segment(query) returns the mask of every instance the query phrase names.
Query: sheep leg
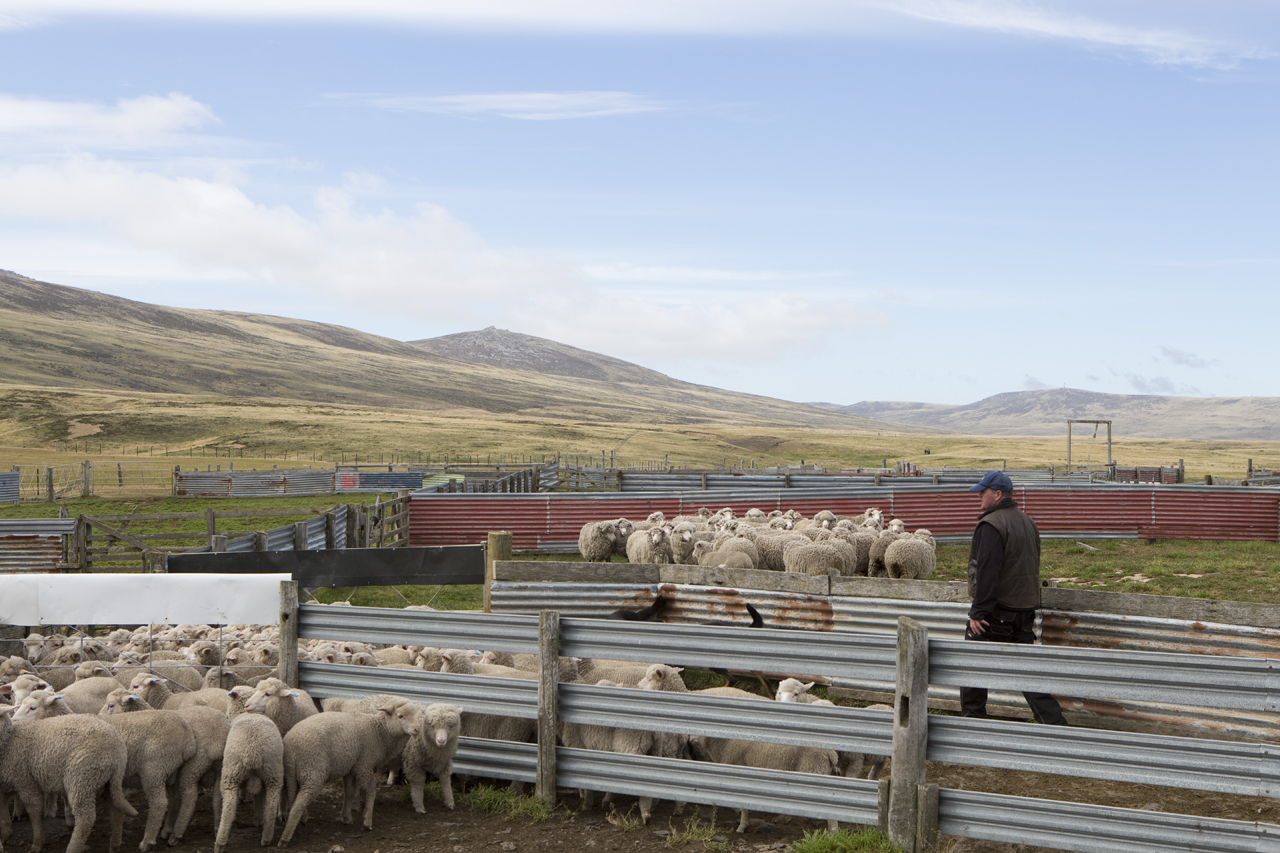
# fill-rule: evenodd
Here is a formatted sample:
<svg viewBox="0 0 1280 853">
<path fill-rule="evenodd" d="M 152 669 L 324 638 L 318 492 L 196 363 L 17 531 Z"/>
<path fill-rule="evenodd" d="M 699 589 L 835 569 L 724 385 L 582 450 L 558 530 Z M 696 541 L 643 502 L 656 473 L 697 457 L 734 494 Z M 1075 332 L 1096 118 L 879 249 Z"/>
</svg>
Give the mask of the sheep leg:
<svg viewBox="0 0 1280 853">
<path fill-rule="evenodd" d="M 421 768 L 405 766 L 404 775 L 409 787 L 412 805 L 416 813 L 425 813 L 424 794 L 425 774 Z"/>
<path fill-rule="evenodd" d="M 343 787 L 344 791 L 343 802 L 340 817 L 342 824 L 352 824 L 352 818 L 351 813 L 356 790 L 356 781 L 353 774 L 349 773 L 343 777 Z"/>
<path fill-rule="evenodd" d="M 9 810 L 10 808 L 7 795 L 3 790 L 0 790 L 0 842 L 11 837 L 12 833 L 12 823 Z"/>
<path fill-rule="evenodd" d="M 268 846 L 272 839 L 280 806 L 282 787 L 282 781 L 278 779 L 267 784 L 264 796 L 265 801 L 263 819 L 263 830 L 261 838 L 261 846 Z"/>
<path fill-rule="evenodd" d="M 218 825 L 217 821 L 222 809 L 222 791 L 219 778 L 211 787 L 212 807 L 212 812 L 215 817 L 215 833 Z"/>
<path fill-rule="evenodd" d="M 735 831 L 738 834 L 744 834 L 748 826 L 749 811 L 746 809 L 740 809 L 740 819 L 739 824 Z"/>
<path fill-rule="evenodd" d="M 377 788 L 377 777 L 375 772 L 371 769 L 361 775 L 359 780 L 360 786 L 365 792 L 364 819 L 364 826 L 366 830 L 373 830 L 373 817 Z"/>
<path fill-rule="evenodd" d="M 200 777 L 204 773 L 197 768 L 192 766 L 193 761 L 185 765 L 179 777 L 178 784 L 179 799 L 180 805 L 177 811 L 176 821 L 172 824 L 168 840 L 170 845 L 176 845 L 186 831 L 196 807 Z"/>
<path fill-rule="evenodd" d="M 74 828 L 67 847 L 68 853 L 82 853 L 87 847 L 88 838 L 96 819 L 96 791 L 80 791 L 75 798 L 74 817 Z M 70 815 L 73 810 L 69 807 L 67 811 Z"/>
<path fill-rule="evenodd" d="M 451 765 L 443 770 L 437 777 L 441 785 L 442 800 L 445 808 L 449 810 L 454 810 L 454 800 L 451 781 Z"/>
<path fill-rule="evenodd" d="M 147 779 L 142 780 L 144 795 L 148 804 L 148 811 L 143 840 L 139 843 L 139 850 L 143 853 L 148 853 L 155 845 L 162 823 L 166 817 L 169 800 L 166 791 L 166 785 L 164 780 Z"/>
<path fill-rule="evenodd" d="M 642 824 L 647 824 L 652 814 L 652 807 L 654 799 L 650 797 L 639 797 L 638 801 L 640 817 Z"/>
<path fill-rule="evenodd" d="M 110 830 L 109 853 L 117 853 L 122 845 L 123 827 L 125 813 L 112 803 L 110 807 Z"/>
<path fill-rule="evenodd" d="M 38 853 L 44 845 L 45 838 L 44 834 L 42 808 L 43 804 L 43 796 L 39 787 L 18 789 L 18 794 L 28 813 L 32 827 L 32 842 L 29 853 Z"/>
<path fill-rule="evenodd" d="M 213 853 L 221 853 L 225 847 L 234 822 L 238 806 L 239 785 L 233 782 L 227 786 L 223 798 L 223 806 L 220 813 L 221 817 L 220 822 L 217 828 L 216 838 L 213 848 Z"/>
<path fill-rule="evenodd" d="M 292 838 L 298 823 L 310 803 L 318 794 L 323 786 L 323 779 L 319 785 L 298 787 L 292 797 L 292 803 L 286 823 L 277 846 L 282 848 L 288 845 Z M 293 788 L 297 784 L 296 780 L 289 783 L 289 787 Z"/>
</svg>

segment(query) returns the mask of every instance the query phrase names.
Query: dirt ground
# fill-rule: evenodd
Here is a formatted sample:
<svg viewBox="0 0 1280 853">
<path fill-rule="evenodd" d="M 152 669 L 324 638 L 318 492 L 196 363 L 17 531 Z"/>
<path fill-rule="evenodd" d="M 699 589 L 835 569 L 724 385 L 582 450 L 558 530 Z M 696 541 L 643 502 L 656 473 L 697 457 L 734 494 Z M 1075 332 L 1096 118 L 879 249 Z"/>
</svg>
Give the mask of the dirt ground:
<svg viewBox="0 0 1280 853">
<path fill-rule="evenodd" d="M 623 796 L 613 805 L 579 812 L 576 792 L 562 791 L 562 808 L 547 821 L 536 823 L 473 810 L 460 801 L 455 811 L 444 810 L 438 797 L 428 798 L 425 816 L 413 812 L 404 786 L 380 788 L 372 832 L 358 824 L 344 825 L 337 820 L 342 792 L 332 785 L 311 812 L 311 821 L 300 826 L 290 848 L 301 853 L 416 853 L 420 851 L 451 853 L 512 853 L 516 851 L 574 851 L 646 853 L 725 851 L 752 853 L 786 850 L 807 831 L 825 829 L 825 822 L 752 813 L 752 826 L 745 835 L 736 835 L 737 814 L 730 809 L 688 805 L 683 816 L 673 816 L 671 803 L 658 804 L 649 826 L 630 826 L 616 819 L 631 810 L 635 799 Z M 945 787 L 1249 821 L 1280 822 L 1280 801 L 1256 797 L 1238 797 L 1153 786 L 1124 784 L 932 763 L 928 779 Z M 178 849 L 212 853 L 213 817 L 207 795 L 202 795 L 195 819 Z M 951 853 L 1049 853 L 1042 848 L 943 837 L 940 850 Z M 260 830 L 242 822 L 233 830 L 227 853 L 250 853 L 259 848 Z M 60 820 L 46 820 L 47 851 L 64 851 L 68 836 Z M 8 853 L 26 853 L 30 840 L 30 827 L 25 820 L 14 823 L 15 834 L 6 845 Z M 88 853 L 107 853 L 107 820 L 101 812 Z M 124 853 L 131 853 L 141 836 L 141 818 L 126 823 Z M 716 829 L 691 834 L 690 826 L 705 830 L 713 824 Z M 134 791 L 130 798 L 136 805 L 141 797 Z M 242 807 L 242 819 L 252 810 Z"/>
</svg>

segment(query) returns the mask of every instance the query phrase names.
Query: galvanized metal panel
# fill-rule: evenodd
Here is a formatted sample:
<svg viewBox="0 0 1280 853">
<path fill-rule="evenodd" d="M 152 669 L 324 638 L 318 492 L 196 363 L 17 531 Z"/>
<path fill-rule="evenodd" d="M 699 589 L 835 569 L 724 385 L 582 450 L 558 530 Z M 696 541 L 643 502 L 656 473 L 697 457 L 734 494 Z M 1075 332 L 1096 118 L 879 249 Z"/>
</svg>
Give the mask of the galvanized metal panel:
<svg viewBox="0 0 1280 853">
<path fill-rule="evenodd" d="M 460 702 L 469 712 L 501 715 L 527 719 L 537 719 L 537 681 L 474 675 L 464 675 L 382 667 L 371 667 L 299 661 L 300 686 L 313 696 L 357 698 L 376 693 L 386 693 L 424 702 Z"/>
<path fill-rule="evenodd" d="M 1280 791 L 1280 765 L 1271 754 L 1272 748 L 1262 744 L 1089 729 L 1026 725 L 1018 722 L 935 716 L 929 720 L 928 760 L 1144 784 L 1160 785 L 1251 796 L 1276 796 Z"/>
<path fill-rule="evenodd" d="M 307 550 L 323 550 L 326 546 L 326 516 L 318 515 L 306 520 L 306 544 Z"/>
<path fill-rule="evenodd" d="M 229 539 L 226 542 L 226 552 L 231 553 L 236 553 L 253 552 L 255 549 L 256 537 L 253 533 L 242 536 Z"/>
<path fill-rule="evenodd" d="M 75 518 L 38 518 L 34 519 L 12 519 L 0 520 L 0 536 L 17 535 L 52 536 L 69 535 L 75 532 L 77 522 Z"/>
<path fill-rule="evenodd" d="M 943 834 L 1087 853 L 1188 853 L 1252 853 L 1280 851 L 1280 826 L 1112 807 L 1036 799 L 950 789 L 940 789 L 938 830 Z"/>
<path fill-rule="evenodd" d="M 295 542 L 294 529 L 292 525 L 278 527 L 267 530 L 267 550 L 271 551 L 294 550 Z"/>
<path fill-rule="evenodd" d="M 591 790 L 685 801 L 874 825 L 878 815 L 878 784 L 872 781 L 820 775 L 574 749 L 561 747 L 556 750 L 557 785 Z"/>
<path fill-rule="evenodd" d="M 20 474 L 17 472 L 0 472 L 0 503 L 16 503 L 20 501 L 21 494 L 20 487 Z"/>
<path fill-rule="evenodd" d="M 532 617 L 453 611 L 413 611 L 381 608 L 353 607 L 304 604 L 299 607 L 299 636 L 342 641 L 352 639 L 370 643 L 424 645 L 446 648 L 474 648 L 482 637 L 492 650 L 526 653 L 537 653 L 538 618 Z"/>
<path fill-rule="evenodd" d="M 179 472 L 175 474 L 174 494 L 181 496 L 224 497 L 246 497 L 284 495 L 326 495 L 335 493 L 335 476 L 333 470 L 321 469 L 273 469 L 269 471 Z"/>
</svg>

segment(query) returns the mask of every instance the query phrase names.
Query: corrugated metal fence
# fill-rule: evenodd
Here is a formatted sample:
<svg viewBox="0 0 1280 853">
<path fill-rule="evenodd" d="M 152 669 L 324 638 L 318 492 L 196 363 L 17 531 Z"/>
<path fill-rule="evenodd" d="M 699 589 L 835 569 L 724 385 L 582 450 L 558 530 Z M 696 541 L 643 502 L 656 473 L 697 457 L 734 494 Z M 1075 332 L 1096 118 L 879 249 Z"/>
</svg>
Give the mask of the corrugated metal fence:
<svg viewBox="0 0 1280 853">
<path fill-rule="evenodd" d="M 75 532 L 76 519 L 26 519 L 0 520 L 0 573 L 9 573 L 19 571 L 52 571 L 58 569 L 66 558 L 64 542 L 67 535 Z"/>
<path fill-rule="evenodd" d="M 335 493 L 335 471 L 312 468 L 213 472 L 175 472 L 174 493 L 179 496 L 216 497 L 248 497 L 290 495 L 326 495 Z"/>
<path fill-rule="evenodd" d="M 738 700 L 692 694 L 559 684 L 555 703 L 561 721 L 829 748 L 891 756 L 897 743 L 925 741 L 924 755 L 935 761 L 1258 796 L 1280 793 L 1280 777 L 1267 745 L 1134 733 L 1033 726 L 994 720 L 929 717 L 928 725 L 907 729 L 907 706 L 897 700 L 902 716 L 886 711 Z M 1277 710 L 1270 661 L 1135 652 L 1029 647 L 932 639 L 927 641 L 927 680 L 933 684 L 1068 692 L 1115 700 L 1182 701 L 1260 712 Z M 462 738 L 454 771 L 534 782 L 543 761 L 555 761 L 553 784 L 749 808 L 869 824 L 880 822 L 877 785 L 866 780 L 705 765 L 696 762 Z M 559 653 L 567 655 L 799 674 L 816 668 L 847 680 L 899 683 L 895 662 L 907 660 L 894 637 L 712 626 L 668 625 L 564 618 L 558 621 Z M 1140 850 L 1150 852 L 1271 850 L 1280 833 L 1275 825 L 943 789 L 938 796 L 937 823 L 945 834 L 1079 851 Z M 530 652 L 540 647 L 538 618 L 306 605 L 298 609 L 299 636 Z M 539 719 L 538 682 L 303 662 L 300 666 L 300 685 L 316 696 L 359 696 L 382 691 L 426 701 L 456 701 L 475 712 Z"/>
<path fill-rule="evenodd" d="M 20 474 L 16 471 L 11 472 L 0 472 L 0 503 L 16 503 L 20 501 Z"/>
<path fill-rule="evenodd" d="M 965 486 L 937 486 L 894 481 L 888 485 L 852 487 L 841 490 L 757 490 L 738 492 L 706 491 L 666 494 L 437 495 L 420 492 L 413 495 L 410 512 L 410 545 L 419 546 L 482 542 L 491 530 L 510 530 L 517 551 L 576 552 L 578 532 L 586 522 L 623 517 L 639 520 L 658 510 L 668 517 L 693 513 L 705 506 L 716 510 L 728 506 L 741 516 L 751 507 L 766 511 L 796 509 L 808 516 L 826 508 L 840 515 L 856 515 L 871 506 L 879 507 L 888 518 L 902 518 L 910 529 L 926 528 L 942 541 L 970 536 L 979 512 L 976 499 Z M 1128 538 L 1280 541 L 1280 491 L 1241 487 L 1110 485 L 1040 485 L 1015 488 L 1015 498 L 1035 520 L 1045 538 Z"/>
</svg>

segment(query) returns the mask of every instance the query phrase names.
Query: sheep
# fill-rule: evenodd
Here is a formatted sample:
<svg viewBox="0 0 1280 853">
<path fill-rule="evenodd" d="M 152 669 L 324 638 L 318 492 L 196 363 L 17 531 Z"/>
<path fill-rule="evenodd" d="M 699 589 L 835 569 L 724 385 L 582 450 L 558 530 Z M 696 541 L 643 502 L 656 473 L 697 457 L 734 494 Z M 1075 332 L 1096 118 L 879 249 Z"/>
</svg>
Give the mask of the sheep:
<svg viewBox="0 0 1280 853">
<path fill-rule="evenodd" d="M 694 736 L 689 741 L 690 752 L 696 760 L 714 763 L 826 775 L 837 775 L 838 757 L 833 750 L 768 743 Z M 740 809 L 740 820 L 736 833 L 745 833 L 748 823 L 748 809 Z M 829 830 L 837 829 L 837 821 L 828 821 Z"/>
<path fill-rule="evenodd" d="M 123 686 L 116 678 L 98 676 L 77 681 L 61 689 L 66 703 L 75 713 L 96 714 L 101 707 L 107 695 Z"/>
<path fill-rule="evenodd" d="M 215 689 L 222 691 L 228 690 L 235 686 L 247 684 L 244 679 L 230 669 L 224 669 L 220 666 L 211 666 L 206 673 L 202 690 Z M 197 693 L 202 691 L 192 691 Z"/>
<path fill-rule="evenodd" d="M 351 824 L 351 808 L 356 789 L 362 789 L 365 795 L 363 826 L 370 831 L 373 827 L 373 813 L 377 783 L 375 771 L 402 752 L 407 741 L 421 732 L 424 714 L 423 706 L 405 699 L 380 707 L 376 712 L 345 714 L 321 713 L 302 720 L 285 735 L 284 770 L 287 800 L 291 805 L 278 847 L 288 845 L 305 810 L 327 782 L 340 778 L 345 779 L 345 794 L 341 817 L 343 823 Z"/>
<path fill-rule="evenodd" d="M 64 702 L 62 695 L 47 688 L 30 692 L 22 701 L 16 704 L 12 713 L 12 718 L 15 723 L 57 716 L 69 715 L 74 713 L 70 707 Z"/>
<path fill-rule="evenodd" d="M 128 684 L 139 672 L 149 672 L 169 678 L 171 692 L 180 692 L 184 690 L 198 690 L 204 687 L 205 672 L 194 666 L 173 661 L 160 660 L 158 663 L 141 666 L 116 664 L 113 668 L 115 676 L 123 684 Z"/>
<path fill-rule="evenodd" d="M 758 538 L 757 547 L 760 556 L 759 569 L 781 572 L 785 570 L 784 554 L 786 546 L 790 543 L 811 544 L 811 540 L 803 534 L 791 531 L 763 535 Z"/>
<path fill-rule="evenodd" d="M 672 562 L 676 564 L 691 565 L 697 564 L 694 555 L 694 549 L 697 542 L 697 531 L 695 525 L 689 522 L 683 522 L 675 525 L 670 538 L 670 546 L 672 553 Z"/>
<path fill-rule="evenodd" d="M 703 566 L 750 569 L 755 567 L 748 554 L 740 550 L 717 550 L 712 542 L 700 541 L 695 543 L 693 553 L 698 565 Z"/>
<path fill-rule="evenodd" d="M 400 757 L 405 778 L 408 783 L 414 810 L 424 814 L 423 788 L 427 777 L 436 779 L 441 785 L 443 806 L 451 811 L 454 807 L 451 777 L 453 760 L 462 726 L 462 708 L 450 704 L 434 703 L 426 706 L 421 731 L 407 742 Z"/>
<path fill-rule="evenodd" d="M 628 538 L 626 554 L 628 562 L 634 564 L 663 564 L 671 562 L 671 548 L 668 532 L 664 527 L 655 526 L 642 532 L 638 529 L 633 535 Z"/>
<path fill-rule="evenodd" d="M 26 659 L 15 655 L 0 660 L 0 685 L 12 683 L 22 673 L 36 674 L 34 665 Z"/>
<path fill-rule="evenodd" d="M 177 777 L 185 764 L 197 755 L 196 737 L 190 724 L 176 712 L 160 710 L 144 710 L 131 713 L 115 713 L 101 717 L 119 731 L 127 748 L 127 763 L 124 778 L 137 778 L 149 805 L 143 839 L 138 846 L 141 853 L 145 853 L 154 847 L 169 805 L 167 782 Z M 195 790 L 194 780 L 187 780 L 179 790 L 180 811 L 194 807 Z"/>
<path fill-rule="evenodd" d="M 535 654 L 514 654 L 507 652 L 486 651 L 482 654 L 480 662 L 488 664 L 496 664 L 533 672 L 539 671 L 539 657 Z M 578 681 L 580 659 L 572 657 L 559 656 L 558 661 L 559 681 L 574 682 Z"/>
<path fill-rule="evenodd" d="M 422 647 L 399 645 L 376 650 L 374 654 L 380 660 L 380 665 L 395 664 L 406 664 L 413 665 L 415 656 L 419 653 Z"/>
<path fill-rule="evenodd" d="M 284 743 L 278 728 L 263 715 L 240 713 L 231 722 L 222 757 L 222 771 L 220 786 L 222 807 L 213 852 L 220 853 L 225 849 L 235 818 L 242 786 L 251 783 L 260 788 L 256 809 L 262 824 L 261 845 L 266 846 L 272 841 L 284 783 Z"/>
<path fill-rule="evenodd" d="M 884 560 L 889 578 L 924 579 L 932 577 L 936 564 L 936 551 L 933 538 L 929 530 L 921 528 L 909 537 L 901 538 L 891 543 L 885 551 Z"/>
<path fill-rule="evenodd" d="M 46 794 L 64 794 L 74 817 L 74 828 L 65 853 L 84 853 L 95 820 L 98 793 L 106 787 L 110 795 L 111 835 L 108 849 L 113 853 L 120 848 L 124 816 L 135 817 L 137 813 L 124 797 L 122 786 L 127 764 L 127 748 L 120 734 L 110 725 L 94 717 L 74 714 L 15 724 L 6 711 L 0 714 L 0 790 L 15 790 L 29 814 L 32 826 L 32 851 L 39 851 L 44 846 L 43 801 Z M 0 824 L 8 830 L 8 811 L 3 809 Z"/>
<path fill-rule="evenodd" d="M 755 543 L 745 536 L 735 535 L 717 544 L 717 550 L 724 552 L 738 551 L 744 554 L 749 558 L 752 569 L 760 564 L 760 553 Z"/>
<path fill-rule="evenodd" d="M 888 577 L 888 571 L 884 561 L 884 555 L 890 545 L 899 539 L 899 535 L 884 529 L 870 545 L 868 560 L 868 577 Z"/>
<path fill-rule="evenodd" d="M 583 559 L 589 562 L 606 562 L 610 561 L 614 552 L 618 537 L 618 531 L 615 523 L 611 521 L 587 522 L 581 529 L 578 539 L 578 548 Z"/>
<path fill-rule="evenodd" d="M 887 761 L 887 756 L 837 751 L 839 775 L 856 778 L 861 776 L 865 767 L 867 771 L 866 779 L 878 780 Z M 788 678 L 779 683 L 776 700 L 780 702 L 834 706 L 832 702 L 809 695 L 808 691 L 814 686 L 814 682 L 805 683 L 793 678 Z M 868 710 L 877 710 L 892 711 L 891 706 L 880 704 L 868 706 Z"/>
<path fill-rule="evenodd" d="M 560 723 L 558 735 L 560 743 L 569 748 L 603 751 L 642 756 L 651 754 L 654 744 L 654 733 L 646 730 L 621 728 L 583 723 Z M 652 800 L 648 798 L 641 798 L 641 823 L 647 823 L 651 813 Z M 583 809 L 591 809 L 593 792 L 588 789 L 579 789 Z M 606 679 L 596 681 L 597 686 L 618 687 L 616 683 Z"/>
<path fill-rule="evenodd" d="M 795 542 L 787 545 L 784 552 L 784 568 L 786 572 L 814 575 L 842 576 L 846 569 L 845 556 L 840 549 L 828 542 L 816 542 L 805 545 Z"/>
<path fill-rule="evenodd" d="M 51 685 L 46 681 L 31 673 L 24 672 L 16 677 L 10 684 L 0 685 L 0 694 L 6 694 L 10 695 L 15 706 L 21 704 L 24 699 L 35 691 L 51 689 Z"/>
<path fill-rule="evenodd" d="M 254 694 L 245 702 L 245 711 L 252 713 L 263 713 L 279 727 L 282 736 L 287 735 L 290 729 L 299 722 L 318 713 L 311 697 L 302 689 L 293 688 L 276 678 L 266 678 L 256 686 Z"/>
<path fill-rule="evenodd" d="M 616 530 L 616 539 L 613 554 L 625 558 L 627 543 L 630 537 L 635 530 L 635 525 L 625 517 L 621 517 L 614 522 Z"/>
</svg>

